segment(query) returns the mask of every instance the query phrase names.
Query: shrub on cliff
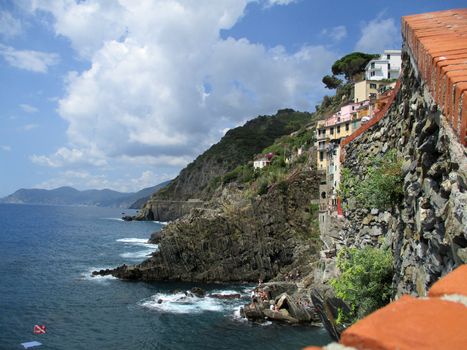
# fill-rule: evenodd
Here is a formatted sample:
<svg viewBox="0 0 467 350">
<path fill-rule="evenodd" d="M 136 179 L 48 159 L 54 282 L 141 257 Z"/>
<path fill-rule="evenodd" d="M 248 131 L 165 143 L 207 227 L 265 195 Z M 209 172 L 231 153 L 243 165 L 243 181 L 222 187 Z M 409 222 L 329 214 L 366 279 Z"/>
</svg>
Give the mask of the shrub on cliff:
<svg viewBox="0 0 467 350">
<path fill-rule="evenodd" d="M 403 193 L 403 188 L 402 163 L 395 150 L 391 150 L 382 157 L 378 157 L 371 160 L 364 177 L 359 179 L 350 169 L 344 168 L 341 174 L 341 181 L 339 191 L 342 198 L 347 202 L 349 199 L 354 198 L 360 207 L 370 208 L 387 209 L 396 206 L 400 203 Z"/>
<path fill-rule="evenodd" d="M 337 267 L 340 271 L 340 275 L 331 281 L 331 285 L 335 291 L 337 296 L 345 301 L 350 309 L 350 313 L 346 314 L 340 311 L 338 323 L 346 325 L 351 324 L 379 308 L 389 303 L 392 292 L 391 286 L 393 273 L 393 259 L 390 251 L 371 247 L 365 247 L 361 249 L 353 248 L 347 248 L 343 249 L 338 253 L 337 260 Z"/>
</svg>

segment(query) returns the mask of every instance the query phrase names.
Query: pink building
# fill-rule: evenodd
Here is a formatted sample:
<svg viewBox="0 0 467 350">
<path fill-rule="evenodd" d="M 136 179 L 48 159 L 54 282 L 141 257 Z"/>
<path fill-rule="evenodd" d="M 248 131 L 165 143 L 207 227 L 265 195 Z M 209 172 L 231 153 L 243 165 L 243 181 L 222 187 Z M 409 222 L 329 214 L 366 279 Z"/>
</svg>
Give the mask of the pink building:
<svg viewBox="0 0 467 350">
<path fill-rule="evenodd" d="M 326 119 L 324 125 L 326 127 L 350 121 L 360 108 L 368 106 L 371 102 L 368 100 L 362 102 L 356 103 L 352 103 L 348 105 L 341 107 L 341 110 Z"/>
</svg>

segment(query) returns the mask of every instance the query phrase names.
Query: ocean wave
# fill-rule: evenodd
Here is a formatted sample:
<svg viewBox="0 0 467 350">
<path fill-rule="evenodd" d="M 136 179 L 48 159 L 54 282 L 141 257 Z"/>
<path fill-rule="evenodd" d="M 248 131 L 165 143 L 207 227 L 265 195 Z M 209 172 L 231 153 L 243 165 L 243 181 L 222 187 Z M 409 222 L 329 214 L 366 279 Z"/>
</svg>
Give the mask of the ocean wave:
<svg viewBox="0 0 467 350">
<path fill-rule="evenodd" d="M 189 292 L 185 293 L 182 292 L 173 294 L 169 293 L 158 293 L 150 297 L 139 302 L 139 305 L 143 307 L 162 312 L 180 314 L 211 312 L 220 312 L 231 311 L 239 308 L 239 303 L 243 304 L 244 301 L 237 299 L 232 300 L 228 299 L 210 298 L 209 294 L 217 294 L 223 295 L 238 294 L 238 291 L 228 290 L 223 290 L 221 291 L 211 291 L 204 298 L 196 297 Z"/>
<path fill-rule="evenodd" d="M 109 217 L 105 218 L 102 219 L 106 220 L 110 220 L 119 221 L 125 221 L 121 218 L 113 217 Z"/>
<path fill-rule="evenodd" d="M 120 257 L 127 259 L 142 259 L 150 257 L 151 255 L 155 250 L 153 249 L 148 249 L 150 250 L 145 250 L 133 252 L 127 252 L 120 254 Z"/>
<path fill-rule="evenodd" d="M 134 238 L 121 238 L 116 240 L 117 242 L 130 243 L 142 243 L 147 244 L 148 239 Z"/>
<path fill-rule="evenodd" d="M 242 322 L 246 322 L 249 320 L 241 315 L 240 310 L 243 306 L 242 305 L 237 307 L 236 307 L 233 312 L 232 315 L 233 320 Z"/>
<path fill-rule="evenodd" d="M 244 290 L 239 291 L 237 290 L 213 290 L 209 292 L 208 296 L 212 294 L 214 294 L 223 296 L 236 295 L 234 294 L 240 295 L 240 298 L 246 298 L 250 296 L 251 292 L 251 290 L 246 291 Z"/>
<path fill-rule="evenodd" d="M 145 248 L 152 249 L 152 251 L 156 250 L 158 249 L 158 245 L 156 244 L 147 243 L 148 239 L 134 238 L 121 238 L 123 239 L 118 239 L 115 241 L 131 245 L 145 247 Z"/>
<path fill-rule="evenodd" d="M 164 226 L 168 224 L 170 222 L 166 221 L 153 221 L 153 222 Z"/>
</svg>

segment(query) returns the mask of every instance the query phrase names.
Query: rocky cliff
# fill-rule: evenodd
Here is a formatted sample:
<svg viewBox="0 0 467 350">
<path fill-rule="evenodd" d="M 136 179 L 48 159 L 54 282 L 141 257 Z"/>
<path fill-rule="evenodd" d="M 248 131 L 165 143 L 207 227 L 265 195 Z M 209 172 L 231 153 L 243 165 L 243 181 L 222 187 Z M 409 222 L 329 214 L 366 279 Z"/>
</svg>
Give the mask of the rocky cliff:
<svg viewBox="0 0 467 350">
<path fill-rule="evenodd" d="M 193 210 L 187 215 L 171 223 L 159 234 L 151 238 L 151 242 L 159 244 L 159 250 L 151 258 L 136 266 L 123 266 L 113 270 L 102 272 L 126 279 L 199 281 L 206 282 L 225 282 L 256 281 L 260 278 L 271 279 L 279 275 L 285 275 L 293 269 L 296 276 L 307 275 L 311 269 L 310 262 L 315 261 L 319 250 L 318 232 L 314 224 L 317 214 L 309 207 L 318 194 L 318 180 L 311 156 L 308 162 L 301 164 L 279 185 L 270 187 L 267 193 L 260 195 L 246 196 L 244 190 L 235 183 L 223 188 L 216 202 L 207 208 Z"/>
<path fill-rule="evenodd" d="M 229 130 L 221 140 L 198 157 L 184 169 L 180 173 L 167 187 L 160 191 L 156 192 L 142 208 L 140 215 L 135 219 L 146 220 L 171 221 L 189 213 L 191 209 L 204 207 L 204 201 L 210 200 L 219 183 L 220 178 L 240 165 L 245 164 L 252 160 L 255 154 L 259 153 L 265 148 L 273 143 L 278 137 L 289 134 L 312 122 L 312 114 L 304 112 L 297 112 L 291 109 L 279 110 L 275 116 L 261 116 L 249 121 L 245 125 Z"/>
</svg>

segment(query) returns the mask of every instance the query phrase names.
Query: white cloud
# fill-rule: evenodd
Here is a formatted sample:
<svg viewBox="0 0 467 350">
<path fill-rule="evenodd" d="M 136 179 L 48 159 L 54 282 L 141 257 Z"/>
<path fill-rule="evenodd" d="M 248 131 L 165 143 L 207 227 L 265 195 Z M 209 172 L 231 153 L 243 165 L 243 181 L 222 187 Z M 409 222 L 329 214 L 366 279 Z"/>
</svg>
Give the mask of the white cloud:
<svg viewBox="0 0 467 350">
<path fill-rule="evenodd" d="M 0 44 L 0 54 L 7 62 L 7 63 L 16 68 L 42 73 L 46 73 L 49 67 L 58 63 L 59 61 L 59 57 L 57 54 L 38 51 L 28 50 L 17 50 L 12 47 Z"/>
<path fill-rule="evenodd" d="M 297 0 L 267 0 L 267 4 L 268 6 L 281 5 L 288 5 L 292 3 L 299 1 Z"/>
<path fill-rule="evenodd" d="M 337 42 L 347 37 L 347 30 L 345 26 L 344 25 L 340 25 L 329 29 L 323 29 L 321 33 L 323 33 L 321 34 L 330 38 L 334 41 Z"/>
<path fill-rule="evenodd" d="M 20 21 L 12 16 L 8 11 L 0 11 L 0 35 L 7 39 L 10 38 L 14 37 L 18 35 L 22 32 L 22 26 Z"/>
<path fill-rule="evenodd" d="M 38 108 L 35 107 L 28 104 L 20 104 L 20 107 L 24 112 L 29 113 L 34 113 L 38 112 Z"/>
<path fill-rule="evenodd" d="M 61 147 L 53 154 L 49 156 L 39 155 L 32 155 L 30 158 L 34 163 L 51 167 L 56 168 L 63 167 L 69 165 L 81 166 L 84 165 L 103 166 L 107 164 L 106 160 L 105 160 L 100 152 L 93 148 L 83 149 Z"/>
<path fill-rule="evenodd" d="M 378 18 L 363 25 L 361 31 L 362 35 L 355 46 L 355 50 L 370 53 L 381 53 L 386 49 L 397 49 L 400 45 L 400 34 L 393 18 L 384 19 Z"/>
<path fill-rule="evenodd" d="M 277 109 L 289 107 L 301 110 L 310 110 L 324 93 L 321 79 L 337 55 L 322 46 L 305 46 L 294 52 L 287 52 L 283 47 L 267 48 L 262 45 L 250 43 L 247 39 L 221 38 L 220 31 L 232 27 L 243 14 L 248 1 L 233 0 L 215 1 L 137 1 L 103 2 L 92 0 L 78 3 L 71 1 L 36 2 L 36 9 L 51 12 L 55 17 L 54 27 L 57 33 L 67 37 L 82 57 L 87 57 L 91 63 L 90 69 L 82 72 L 71 72 L 66 79 L 66 93 L 59 101 L 58 112 L 68 123 L 68 145 L 51 155 L 34 155 L 31 159 L 36 163 L 56 167 L 87 163 L 97 166 L 117 164 L 154 164 L 181 167 L 223 135 L 219 131 L 239 124 L 257 115 L 274 113 Z"/>
<path fill-rule="evenodd" d="M 18 128 L 18 130 L 23 131 L 29 131 L 39 127 L 39 125 L 34 123 L 30 123 L 25 125 L 24 125 Z"/>
<path fill-rule="evenodd" d="M 0 148 L 2 151 L 9 152 L 12 150 L 11 146 L 7 145 L 0 145 Z"/>
</svg>

